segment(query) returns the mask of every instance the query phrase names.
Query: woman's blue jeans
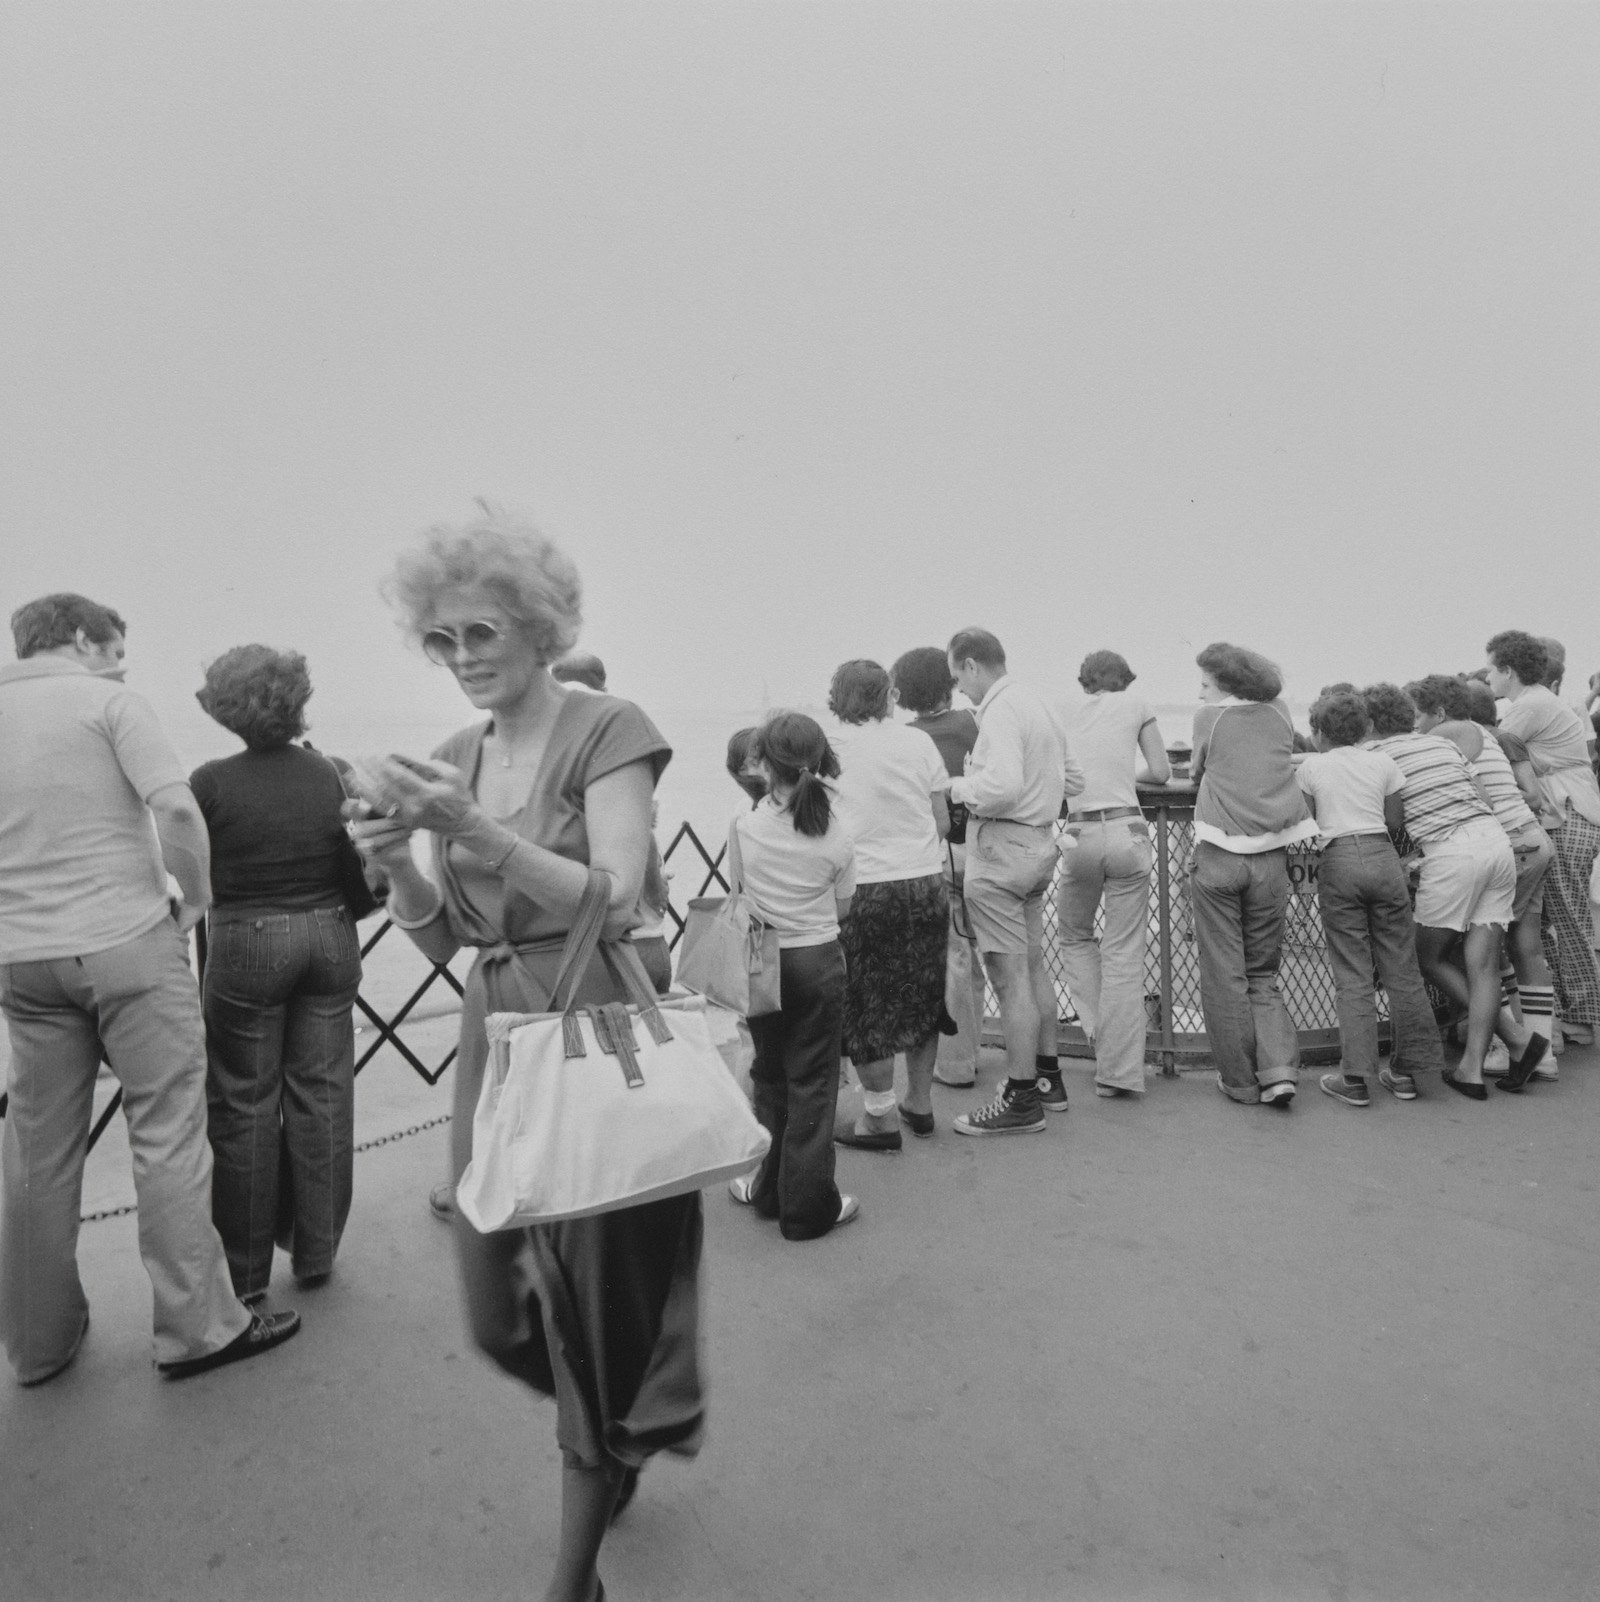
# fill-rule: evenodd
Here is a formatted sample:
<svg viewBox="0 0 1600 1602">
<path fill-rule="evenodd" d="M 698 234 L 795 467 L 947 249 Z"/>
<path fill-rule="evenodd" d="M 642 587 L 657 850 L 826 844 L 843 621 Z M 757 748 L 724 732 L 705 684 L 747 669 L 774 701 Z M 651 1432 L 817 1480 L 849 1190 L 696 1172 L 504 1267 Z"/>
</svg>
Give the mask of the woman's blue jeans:
<svg viewBox="0 0 1600 1602">
<path fill-rule="evenodd" d="M 1203 841 L 1197 846 L 1191 884 L 1204 1018 L 1212 1056 L 1227 1094 L 1238 1102 L 1257 1103 L 1260 1089 L 1272 1083 L 1296 1083 L 1299 1058 L 1296 1030 L 1281 993 L 1279 972 L 1289 887 L 1286 851 L 1281 848 L 1257 854 L 1237 854 Z"/>
<path fill-rule="evenodd" d="M 207 1041 L 207 1090 L 209 1133 L 214 1159 L 212 1208 L 237 1294 L 245 1297 L 268 1288 L 275 1242 L 290 1251 L 294 1275 L 305 1278 L 330 1271 L 351 1203 L 353 1166 L 354 1048 L 352 1009 L 362 973 L 355 925 L 343 904 L 305 911 L 218 908 L 211 913 L 203 996 Z"/>
<path fill-rule="evenodd" d="M 1342 835 L 1323 843 L 1318 874 L 1318 892 L 1327 956 L 1334 976 L 1344 1074 L 1350 1078 L 1369 1078 L 1377 1073 L 1379 1055 L 1374 980 L 1381 984 L 1388 997 L 1393 1039 L 1393 1066 L 1397 1072 L 1413 1074 L 1444 1067 L 1439 1035 L 1417 961 L 1414 924 L 1403 868 L 1386 834 Z"/>
</svg>

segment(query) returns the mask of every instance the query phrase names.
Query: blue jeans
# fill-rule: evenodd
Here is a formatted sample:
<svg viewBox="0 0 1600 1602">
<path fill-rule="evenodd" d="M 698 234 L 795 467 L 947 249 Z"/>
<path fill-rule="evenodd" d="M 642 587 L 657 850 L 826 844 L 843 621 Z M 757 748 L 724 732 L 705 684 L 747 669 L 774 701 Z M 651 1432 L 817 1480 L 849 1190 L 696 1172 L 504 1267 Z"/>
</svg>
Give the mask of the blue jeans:
<svg viewBox="0 0 1600 1602">
<path fill-rule="evenodd" d="M 1202 1006 L 1211 1052 L 1225 1090 L 1235 1101 L 1258 1102 L 1260 1088 L 1279 1082 L 1296 1083 L 1299 1057 L 1296 1029 L 1280 992 L 1279 971 L 1289 885 L 1285 849 L 1247 855 L 1229 852 L 1206 841 L 1198 844 L 1191 885 L 1201 981 Z"/>
<path fill-rule="evenodd" d="M 1344 1073 L 1348 1078 L 1371 1078 L 1379 1068 L 1374 973 L 1388 996 L 1394 1046 L 1392 1063 L 1397 1072 L 1413 1074 L 1443 1068 L 1442 1051 L 1433 1012 L 1425 992 L 1416 954 L 1415 931 L 1404 871 L 1386 834 L 1342 835 L 1323 844 L 1318 875 L 1318 893 L 1328 961 L 1334 977 Z"/>
<path fill-rule="evenodd" d="M 1063 837 L 1058 895 L 1058 918 L 1067 986 L 1085 1031 L 1094 1044 L 1097 1084 L 1136 1091 L 1143 1091 L 1145 1034 L 1144 969 L 1153 851 L 1148 824 L 1141 818 L 1128 818 L 1070 823 Z M 1098 943 L 1093 932 L 1095 908 L 1104 899 L 1104 927 Z"/>
<path fill-rule="evenodd" d="M 213 1217 L 225 1247 L 235 1288 L 242 1297 L 268 1288 L 275 1241 L 291 1252 L 293 1272 L 300 1277 L 325 1274 L 332 1266 L 351 1202 L 353 1169 L 354 1045 L 352 1009 L 362 972 L 354 921 L 342 905 L 305 911 L 213 910 L 203 1000 L 207 1036 L 209 1129 L 214 1158 Z"/>
</svg>

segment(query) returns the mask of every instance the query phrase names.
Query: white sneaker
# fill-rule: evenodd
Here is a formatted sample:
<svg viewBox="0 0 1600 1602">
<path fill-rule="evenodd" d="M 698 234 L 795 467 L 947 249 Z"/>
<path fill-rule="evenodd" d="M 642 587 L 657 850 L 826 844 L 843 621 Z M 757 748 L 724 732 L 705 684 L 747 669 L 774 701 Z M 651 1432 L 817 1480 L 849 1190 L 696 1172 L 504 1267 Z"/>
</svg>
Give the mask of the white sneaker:
<svg viewBox="0 0 1600 1602">
<path fill-rule="evenodd" d="M 1486 1076 L 1504 1076 L 1509 1072 L 1511 1063 L 1509 1049 L 1499 1037 L 1494 1037 L 1484 1060 L 1483 1071 Z"/>
<path fill-rule="evenodd" d="M 1293 1082 L 1281 1081 L 1262 1087 L 1260 1094 L 1261 1104 L 1286 1106 L 1293 1101 L 1296 1094 L 1296 1087 Z"/>
</svg>

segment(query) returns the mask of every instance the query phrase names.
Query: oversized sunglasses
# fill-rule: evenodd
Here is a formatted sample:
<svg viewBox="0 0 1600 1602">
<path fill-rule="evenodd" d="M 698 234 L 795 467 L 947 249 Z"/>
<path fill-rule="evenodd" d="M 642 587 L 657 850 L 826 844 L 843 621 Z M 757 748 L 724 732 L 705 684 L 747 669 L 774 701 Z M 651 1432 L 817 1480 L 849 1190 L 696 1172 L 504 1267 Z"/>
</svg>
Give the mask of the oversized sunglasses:
<svg viewBox="0 0 1600 1602">
<path fill-rule="evenodd" d="M 459 634 L 449 628 L 435 627 L 422 636 L 421 645 L 426 655 L 437 664 L 450 665 L 464 649 L 471 656 L 492 656 L 504 649 L 507 639 L 505 630 L 487 619 L 467 623 Z"/>
</svg>

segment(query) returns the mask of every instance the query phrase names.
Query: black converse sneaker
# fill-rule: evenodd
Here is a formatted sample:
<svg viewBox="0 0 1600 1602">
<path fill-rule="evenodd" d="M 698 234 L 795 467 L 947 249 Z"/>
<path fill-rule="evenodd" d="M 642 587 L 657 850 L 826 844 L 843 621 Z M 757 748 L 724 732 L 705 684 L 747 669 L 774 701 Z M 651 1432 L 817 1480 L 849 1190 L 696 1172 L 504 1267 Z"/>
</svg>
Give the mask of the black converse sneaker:
<svg viewBox="0 0 1600 1602">
<path fill-rule="evenodd" d="M 952 1122 L 955 1133 L 971 1136 L 1007 1135 L 1043 1131 L 1047 1125 L 1037 1086 L 1034 1082 L 1021 1083 L 1006 1079 L 992 1103 L 972 1113 L 959 1115 Z"/>
<path fill-rule="evenodd" d="M 1050 1071 L 1040 1071 L 1036 1080 L 1036 1086 L 1042 1105 L 1050 1111 L 1066 1111 L 1068 1107 L 1068 1096 L 1063 1082 L 1062 1071 L 1058 1068 Z"/>
</svg>

